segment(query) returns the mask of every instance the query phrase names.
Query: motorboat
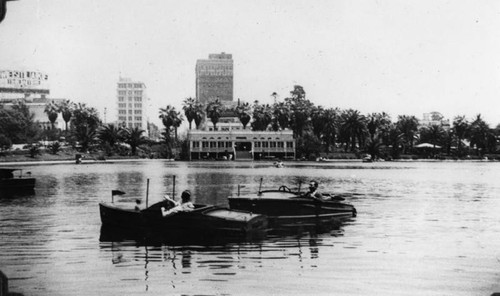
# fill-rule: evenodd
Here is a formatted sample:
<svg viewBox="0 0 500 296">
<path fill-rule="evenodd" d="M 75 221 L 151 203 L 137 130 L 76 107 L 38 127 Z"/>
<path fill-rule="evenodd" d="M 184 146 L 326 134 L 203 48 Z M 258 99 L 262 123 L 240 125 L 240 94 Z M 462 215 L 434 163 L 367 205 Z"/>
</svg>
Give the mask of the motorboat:
<svg viewBox="0 0 500 296">
<path fill-rule="evenodd" d="M 23 170 L 16 168 L 0 168 L 0 191 L 16 192 L 27 191 L 33 191 L 35 185 L 36 179 L 31 177 L 31 173 L 29 172 L 25 173 L 28 177 L 23 176 Z"/>
<path fill-rule="evenodd" d="M 218 206 L 211 205 L 195 204 L 193 211 L 180 211 L 164 217 L 161 208 L 169 209 L 173 207 L 172 201 L 166 200 L 154 204 L 142 210 L 130 209 L 120 207 L 112 203 L 99 203 L 101 221 L 103 227 L 112 227 L 124 230 L 142 231 L 146 233 L 163 233 L 171 231 L 182 231 L 191 235 L 210 235 L 214 234 L 237 235 L 245 235 L 254 231 L 265 231 L 267 228 L 267 217 L 246 211 L 230 209 Z"/>
<path fill-rule="evenodd" d="M 311 198 L 302 193 L 291 191 L 287 186 L 282 186 L 277 190 L 264 190 L 252 195 L 240 195 L 228 198 L 230 208 L 234 210 L 242 210 L 262 214 L 268 216 L 269 222 L 271 227 L 278 225 L 300 223 L 306 223 L 329 222 L 335 220 L 350 218 L 356 216 L 357 212 L 354 206 L 343 202 L 345 198 L 337 195 L 328 194 L 324 194 L 322 199 Z"/>
</svg>

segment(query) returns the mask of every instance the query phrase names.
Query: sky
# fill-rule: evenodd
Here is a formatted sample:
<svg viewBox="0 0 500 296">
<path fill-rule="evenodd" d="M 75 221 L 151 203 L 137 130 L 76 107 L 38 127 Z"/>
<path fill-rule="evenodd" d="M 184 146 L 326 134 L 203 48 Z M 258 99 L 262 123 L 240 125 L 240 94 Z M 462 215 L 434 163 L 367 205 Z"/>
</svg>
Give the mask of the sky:
<svg viewBox="0 0 500 296">
<path fill-rule="evenodd" d="M 451 120 L 459 114 L 471 119 L 479 114 L 493 127 L 500 123 L 500 1 L 430 0 L 409 1 L 393 0 L 322 0 L 189 1 L 150 0 L 144 1 L 115 0 L 19 0 L 7 3 L 7 16 L 0 26 L 0 69 L 41 71 L 49 74 L 51 97 L 68 99 L 94 107 L 103 115 L 105 107 L 107 123 L 117 119 L 116 85 L 120 76 L 144 82 L 147 88 L 150 120 L 158 124 L 158 110 L 170 104 L 180 109 L 184 98 L 195 96 L 195 60 L 208 58 L 208 54 L 224 52 L 232 54 L 234 62 L 234 98 L 249 102 L 273 103 L 272 92 L 279 93 L 278 101 L 286 98 L 295 85 L 301 85 L 312 102 L 327 108 L 356 109 L 365 114 L 385 111 L 396 121 L 398 115 L 414 115 L 420 119 L 424 113 L 438 111 Z"/>
</svg>

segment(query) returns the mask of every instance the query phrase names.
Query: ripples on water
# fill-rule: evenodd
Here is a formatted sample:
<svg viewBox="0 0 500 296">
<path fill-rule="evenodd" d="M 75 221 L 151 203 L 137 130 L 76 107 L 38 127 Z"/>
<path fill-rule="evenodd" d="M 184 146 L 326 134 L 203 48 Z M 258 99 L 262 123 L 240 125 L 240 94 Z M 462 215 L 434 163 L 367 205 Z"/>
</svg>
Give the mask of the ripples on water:
<svg viewBox="0 0 500 296">
<path fill-rule="evenodd" d="M 265 162 L 178 163 L 155 161 L 78 165 L 35 165 L 27 167 L 37 179 L 36 194 L 0 199 L 0 269 L 10 277 L 10 290 L 31 295 L 310 295 L 486 295 L 500 290 L 500 236 L 498 163 L 326 163 L 287 163 L 285 168 L 278 169 Z M 215 240 L 209 243 L 172 244 L 169 240 L 153 243 L 139 239 L 100 240 L 101 230 L 97 202 L 110 200 L 111 189 L 121 189 L 128 194 L 115 200 L 118 205 L 131 206 L 137 196 L 145 198 L 147 179 L 150 179 L 149 203 L 157 201 L 165 194 L 173 195 L 172 177 L 176 175 L 175 195 L 189 187 L 198 203 L 227 205 L 227 197 L 236 194 L 239 183 L 243 193 L 257 192 L 262 178 L 262 188 L 269 189 L 284 184 L 294 188 L 315 178 L 325 190 L 350 194 L 348 201 L 356 206 L 359 216 L 323 233 L 301 229 L 279 234 L 271 233 L 264 239 L 240 242 Z"/>
</svg>

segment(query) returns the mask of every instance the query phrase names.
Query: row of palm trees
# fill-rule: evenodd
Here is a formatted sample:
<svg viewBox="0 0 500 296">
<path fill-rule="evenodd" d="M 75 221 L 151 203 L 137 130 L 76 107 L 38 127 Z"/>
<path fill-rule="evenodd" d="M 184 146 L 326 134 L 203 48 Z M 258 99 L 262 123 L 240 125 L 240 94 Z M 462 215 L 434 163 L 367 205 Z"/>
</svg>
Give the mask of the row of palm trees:
<svg viewBox="0 0 500 296">
<path fill-rule="evenodd" d="M 144 136 L 145 131 L 138 127 L 130 128 L 120 126 L 113 124 L 103 125 L 95 108 L 86 106 L 84 103 L 75 103 L 69 100 L 65 100 L 55 104 L 52 100 L 46 104 L 44 110 L 52 126 L 52 130 L 55 130 L 55 123 L 60 112 L 65 123 L 65 134 L 70 142 L 78 143 L 81 150 L 87 151 L 94 146 L 97 145 L 109 155 L 116 153 L 127 153 L 122 150 L 128 150 L 119 144 L 124 143 L 129 145 L 131 154 L 136 155 L 138 146 L 146 143 L 148 139 Z M 68 131 L 68 123 L 71 123 L 71 129 Z"/>
<path fill-rule="evenodd" d="M 386 112 L 363 115 L 360 111 L 352 109 L 327 108 L 317 106 L 306 98 L 306 93 L 301 86 L 296 85 L 284 101 L 271 104 L 263 104 L 255 100 L 253 104 L 239 101 L 235 107 L 227 110 L 224 104 L 217 100 L 204 104 L 193 98 L 187 98 L 183 101 L 182 112 L 170 105 L 159 109 L 159 116 L 165 128 L 162 134 L 170 154 L 173 146 L 178 146 L 178 129 L 186 119 L 189 124 L 189 129 L 193 129 L 192 122 L 198 130 L 210 121 L 215 131 L 221 117 L 231 115 L 238 117 L 244 129 L 249 127 L 255 131 L 278 131 L 288 129 L 292 130 L 297 141 L 297 155 L 307 156 L 341 151 L 348 152 L 366 152 L 375 157 L 387 156 L 398 157 L 402 154 L 410 154 L 415 152 L 414 145 L 423 142 L 442 147 L 442 152 L 462 156 L 475 152 L 481 154 L 497 152 L 497 144 L 500 133 L 500 127 L 493 129 L 478 114 L 473 120 L 468 120 L 463 116 L 456 116 L 450 126 L 442 124 L 426 126 L 421 126 L 416 116 L 400 115 L 395 122 Z M 80 131 L 79 142 L 91 142 L 95 140 L 113 150 L 118 142 L 127 142 L 135 154 L 137 146 L 144 142 L 143 130 L 138 128 L 130 129 L 122 128 L 112 125 L 103 126 L 98 119 L 96 110 L 67 100 L 59 104 L 48 103 L 45 110 L 52 125 L 57 119 L 57 114 L 61 113 L 67 128 L 68 122 L 72 121 L 72 129 Z"/>
<path fill-rule="evenodd" d="M 326 108 L 316 105 L 307 99 L 304 89 L 300 86 L 295 86 L 287 99 L 273 104 L 262 104 L 255 100 L 253 104 L 238 101 L 238 106 L 226 111 L 224 104 L 216 100 L 204 105 L 193 98 L 186 98 L 183 102 L 183 114 L 170 105 L 160 111 L 160 117 L 165 127 L 165 137 L 168 138 L 173 132 L 177 140 L 177 130 L 186 117 L 191 130 L 193 120 L 197 129 L 201 128 L 204 120 L 210 120 L 215 131 L 221 116 L 228 111 L 239 118 L 244 129 L 249 125 L 255 131 L 292 129 L 298 144 L 297 154 L 306 156 L 337 151 L 352 152 L 366 152 L 375 157 L 387 156 L 398 157 L 402 154 L 415 153 L 414 145 L 422 142 L 430 143 L 436 147 L 442 147 L 441 152 L 462 156 L 472 153 L 484 154 L 497 152 L 497 144 L 500 133 L 500 128 L 493 129 L 478 115 L 470 121 L 463 116 L 454 117 L 452 125 L 441 124 L 425 126 L 420 125 L 419 120 L 414 116 L 400 114 L 394 122 L 386 112 L 363 115 L 360 111 L 352 109 Z M 307 142 L 318 143 L 318 145 L 311 145 Z"/>
</svg>

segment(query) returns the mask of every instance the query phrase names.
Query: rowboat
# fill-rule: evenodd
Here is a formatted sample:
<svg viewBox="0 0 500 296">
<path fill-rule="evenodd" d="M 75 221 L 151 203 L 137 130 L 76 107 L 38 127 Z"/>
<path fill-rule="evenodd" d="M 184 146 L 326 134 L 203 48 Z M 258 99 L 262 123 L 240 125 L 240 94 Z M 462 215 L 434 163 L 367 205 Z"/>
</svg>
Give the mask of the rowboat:
<svg viewBox="0 0 500 296">
<path fill-rule="evenodd" d="M 278 190 L 269 190 L 259 191 L 258 194 L 245 196 L 241 195 L 227 198 L 231 209 L 242 210 L 262 214 L 268 216 L 270 226 L 283 225 L 289 225 L 309 223 L 323 223 L 354 217 L 358 214 L 355 207 L 349 204 L 342 202 L 344 198 L 333 195 L 321 200 L 307 197 L 299 192 L 293 192 L 285 186 L 281 186 Z"/>
<path fill-rule="evenodd" d="M 24 177 L 23 174 L 22 169 L 12 168 L 0 168 L 0 191 L 10 192 L 33 191 L 35 185 L 36 179 L 31 177 Z M 19 172 L 16 177 L 14 172 Z M 28 171 L 27 175 L 32 175 Z"/>
<path fill-rule="evenodd" d="M 143 210 L 125 209 L 109 203 L 99 203 L 101 221 L 103 227 L 111 227 L 118 228 L 122 230 L 141 231 L 146 233 L 165 233 L 177 231 L 197 235 L 245 235 L 254 231 L 265 231 L 267 228 L 267 219 L 265 216 L 244 211 L 228 209 L 223 207 L 210 205 L 195 204 L 195 209 L 188 212 L 178 212 L 168 216 L 163 217 L 161 209 L 163 207 L 167 209 L 173 206 L 170 201 L 166 200 L 157 203 Z"/>
</svg>

